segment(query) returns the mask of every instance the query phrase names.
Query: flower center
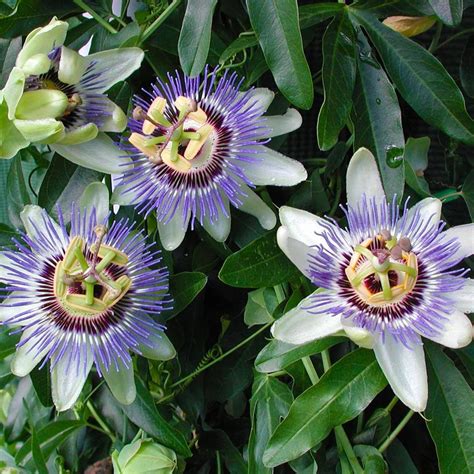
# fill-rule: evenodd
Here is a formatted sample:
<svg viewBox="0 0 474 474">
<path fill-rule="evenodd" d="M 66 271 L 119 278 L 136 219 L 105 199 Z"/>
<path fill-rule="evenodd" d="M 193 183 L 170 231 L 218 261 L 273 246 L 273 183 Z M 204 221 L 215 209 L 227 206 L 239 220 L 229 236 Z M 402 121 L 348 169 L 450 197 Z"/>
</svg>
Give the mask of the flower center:
<svg viewBox="0 0 474 474">
<path fill-rule="evenodd" d="M 93 316 L 111 308 L 126 295 L 132 284 L 131 278 L 124 274 L 118 276 L 110 270 L 110 265 L 125 267 L 128 262 L 127 255 L 113 247 L 103 244 L 102 241 L 106 231 L 105 227 L 98 225 L 95 230 L 97 239 L 88 252 L 83 238 L 77 236 L 72 239 L 65 253 L 63 260 L 59 261 L 55 269 L 54 282 L 54 293 L 59 304 L 70 314 L 82 316 Z"/>
<path fill-rule="evenodd" d="M 386 306 L 400 301 L 414 289 L 418 275 L 418 263 L 416 255 L 411 251 L 412 247 L 409 238 L 403 237 L 398 239 L 390 235 L 389 231 L 383 230 L 373 238 L 369 238 L 354 247 L 354 251 L 349 264 L 345 271 L 347 277 L 352 287 L 363 301 L 372 306 Z"/>
<path fill-rule="evenodd" d="M 179 114 L 172 124 L 164 114 L 167 107 L 167 100 L 161 97 L 156 97 L 146 112 L 142 107 L 135 107 L 133 114 L 134 120 L 143 121 L 142 133 L 132 133 L 129 140 L 132 145 L 146 155 L 151 162 L 157 164 L 164 163 L 169 167 L 177 171 L 186 173 L 193 169 L 205 166 L 211 158 L 213 149 L 217 136 L 215 128 L 207 122 L 208 116 L 193 99 L 180 96 L 173 103 Z"/>
</svg>

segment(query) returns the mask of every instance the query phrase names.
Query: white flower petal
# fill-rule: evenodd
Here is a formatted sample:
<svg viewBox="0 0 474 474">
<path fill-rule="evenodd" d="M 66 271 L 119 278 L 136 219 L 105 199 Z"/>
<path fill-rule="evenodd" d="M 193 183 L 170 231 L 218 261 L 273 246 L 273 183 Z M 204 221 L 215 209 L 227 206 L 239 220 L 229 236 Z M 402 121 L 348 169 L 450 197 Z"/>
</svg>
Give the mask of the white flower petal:
<svg viewBox="0 0 474 474">
<path fill-rule="evenodd" d="M 424 229 L 428 228 L 426 227 L 438 226 L 441 216 L 441 210 L 442 204 L 440 200 L 435 198 L 428 197 L 419 202 L 409 209 L 407 213 L 407 219 L 405 224 L 405 228 L 408 228 L 417 215 L 421 218 L 422 226 L 420 226 Z"/>
<path fill-rule="evenodd" d="M 308 259 L 310 248 L 302 242 L 291 237 L 287 227 L 280 227 L 277 232 L 277 242 L 280 248 L 291 261 L 306 277 L 310 278 L 309 266 Z"/>
<path fill-rule="evenodd" d="M 87 59 L 71 49 L 64 46 L 61 49 L 61 53 L 58 72 L 58 77 L 61 82 L 71 85 L 77 84 L 87 69 L 88 63 Z"/>
<path fill-rule="evenodd" d="M 372 333 L 365 329 L 355 325 L 350 318 L 341 318 L 342 325 L 347 336 L 355 343 L 361 347 L 369 349 L 373 349 L 375 343 L 375 339 Z"/>
<path fill-rule="evenodd" d="M 256 88 L 251 90 L 249 94 L 249 103 L 254 103 L 258 109 L 260 109 L 264 113 L 268 108 L 273 100 L 275 96 L 274 92 L 267 88 Z"/>
<path fill-rule="evenodd" d="M 104 183 L 94 182 L 88 185 L 85 189 L 79 200 L 80 211 L 86 209 L 89 215 L 93 208 L 96 211 L 97 223 L 103 223 L 109 213 L 109 192 L 107 187 Z"/>
<path fill-rule="evenodd" d="M 52 395 L 53 401 L 58 411 L 63 411 L 67 410 L 73 406 L 77 400 L 85 383 L 93 363 L 93 358 L 90 350 L 82 351 L 79 367 L 76 358 L 70 357 L 70 353 L 66 351 L 61 358 L 54 366 L 51 373 Z M 85 351 L 87 354 L 84 361 L 84 355 Z"/>
<path fill-rule="evenodd" d="M 144 57 L 144 52 L 139 48 L 132 47 L 126 48 L 114 49 L 100 52 L 87 56 L 88 64 L 95 62 L 97 66 L 94 72 L 101 73 L 98 79 L 99 87 L 94 91 L 97 93 L 102 93 L 106 91 L 115 84 L 129 77 L 133 72 L 139 68 Z"/>
<path fill-rule="evenodd" d="M 261 226 L 265 229 L 270 230 L 276 225 L 276 217 L 274 213 L 271 209 L 256 193 L 246 186 L 242 184 L 241 187 L 246 196 L 241 198 L 242 204 L 238 206 L 239 210 L 249 214 L 257 218 Z"/>
<path fill-rule="evenodd" d="M 161 242 L 164 248 L 169 251 L 175 250 L 183 241 L 189 224 L 190 214 L 183 220 L 182 203 L 176 210 L 172 218 L 168 221 L 166 220 L 162 222 L 158 220 L 157 225 Z"/>
<path fill-rule="evenodd" d="M 173 345 L 167 336 L 164 332 L 154 332 L 149 335 L 148 340 L 148 344 L 139 344 L 137 350 L 142 356 L 152 360 L 160 360 L 164 361 L 173 359 L 176 355 L 176 351 Z"/>
<path fill-rule="evenodd" d="M 231 220 L 228 197 L 222 195 L 222 200 L 225 204 L 227 216 L 219 209 L 219 214 L 216 220 L 212 220 L 206 215 L 203 219 L 203 226 L 206 231 L 210 234 L 213 239 L 219 242 L 224 242 L 229 235 L 231 228 Z"/>
<path fill-rule="evenodd" d="M 459 290 L 450 292 L 443 295 L 446 299 L 453 301 L 454 306 L 460 311 L 464 313 L 474 313 L 474 280 L 469 278 L 463 278 L 464 282 L 464 286 Z"/>
<path fill-rule="evenodd" d="M 14 119 L 14 124 L 18 131 L 22 134 L 24 138 L 30 142 L 44 141 L 51 137 L 60 137 L 63 135 L 65 128 L 62 122 L 51 118 L 49 119 L 23 120 L 19 119 Z"/>
<path fill-rule="evenodd" d="M 369 199 L 373 197 L 377 197 L 377 202 L 383 202 L 385 195 L 377 165 L 373 155 L 367 148 L 359 148 L 353 156 L 349 163 L 346 180 L 347 192 L 347 201 L 349 206 L 355 209 L 361 202 L 364 195 Z"/>
<path fill-rule="evenodd" d="M 136 387 L 134 377 L 133 361 L 131 359 L 128 363 L 128 368 L 121 360 L 117 360 L 118 366 L 118 371 L 114 363 L 111 363 L 107 370 L 101 363 L 100 366 L 100 370 L 109 388 L 113 395 L 121 404 L 127 405 L 132 404 L 136 397 Z"/>
<path fill-rule="evenodd" d="M 115 205 L 119 205 L 124 206 L 135 204 L 140 201 L 140 196 L 141 194 L 139 189 L 131 189 L 131 185 L 127 186 L 121 184 L 116 186 L 113 192 L 111 199 L 111 203 Z"/>
<path fill-rule="evenodd" d="M 302 122 L 302 117 L 300 113 L 295 109 L 289 108 L 284 115 L 268 116 L 264 116 L 265 121 L 264 121 L 263 125 L 270 130 L 270 133 L 265 133 L 257 138 L 269 138 L 286 134 L 291 132 L 297 129 L 301 126 Z"/>
<path fill-rule="evenodd" d="M 458 263 L 461 260 L 470 256 L 474 254 L 474 223 L 451 227 L 442 234 L 445 240 L 457 239 L 460 244 L 460 248 L 450 257 L 449 261 L 454 265 Z"/>
<path fill-rule="evenodd" d="M 39 53 L 30 57 L 25 63 L 22 68 L 22 71 L 27 75 L 39 75 L 47 73 L 51 67 L 51 61 L 46 53 Z"/>
<path fill-rule="evenodd" d="M 380 336 L 374 347 L 374 351 L 379 364 L 383 371 L 394 393 L 403 403 L 416 412 L 420 412 L 426 409 L 428 393 L 428 385 L 424 350 L 421 343 L 413 346 L 413 348 L 409 349 L 401 343 L 396 341 L 390 334 L 386 334 L 384 342 Z"/>
<path fill-rule="evenodd" d="M 106 118 L 102 124 L 99 129 L 104 132 L 115 132 L 119 133 L 124 131 L 126 127 L 127 123 L 127 117 L 121 108 L 109 99 L 104 97 L 103 104 L 106 109 L 108 114 Z"/>
<path fill-rule="evenodd" d="M 17 348 L 16 352 L 13 357 L 11 363 L 11 370 L 13 374 L 19 377 L 23 377 L 29 374 L 41 361 L 48 351 L 48 347 L 39 352 L 36 350 L 40 341 L 37 337 L 33 337 Z M 21 338 L 20 343 L 30 337 L 35 330 L 36 329 L 30 328 L 24 331 Z"/>
<path fill-rule="evenodd" d="M 112 139 L 103 133 L 99 133 L 96 138 L 90 141 L 74 145 L 70 145 L 52 144 L 50 147 L 59 154 L 75 164 L 101 172 L 109 174 L 118 174 L 122 173 L 131 160 L 124 156 L 125 152 L 119 149 Z"/>
<path fill-rule="evenodd" d="M 6 277 L 8 276 L 9 272 L 5 266 L 11 266 L 12 264 L 11 260 L 2 252 L 0 252 L 0 282 L 4 282 Z M 0 317 L 0 321 L 4 321 L 1 318 L 1 316 Z M 0 310 L 0 315 L 1 315 L 1 309 Z M 1 308 L 1 304 L 0 307 Z"/>
<path fill-rule="evenodd" d="M 3 90 L 3 96 L 8 107 L 8 119 L 12 121 L 15 117 L 15 113 L 17 106 L 24 91 L 25 78 L 25 74 L 21 69 L 14 67 L 10 73 L 10 74 Z"/>
<path fill-rule="evenodd" d="M 28 292 L 13 291 L 4 299 L 0 305 L 0 322 L 7 324 L 11 327 L 17 327 L 25 325 L 25 318 L 29 316 L 41 306 L 41 303 L 32 303 L 30 298 L 25 298 L 25 296 L 30 296 Z M 23 321 L 17 322 L 11 320 L 19 317 Z"/>
<path fill-rule="evenodd" d="M 300 302 L 297 307 L 293 309 L 275 322 L 272 327 L 271 332 L 275 338 L 284 342 L 292 344 L 302 344 L 331 335 L 343 329 L 340 316 L 331 316 L 328 314 L 313 314 L 302 308 L 312 304 L 311 295 Z"/>
<path fill-rule="evenodd" d="M 455 349 L 467 346 L 472 342 L 473 328 L 471 321 L 463 312 L 454 310 L 448 317 L 448 320 L 443 322 L 444 326 L 440 335 L 431 337 L 432 336 L 425 336 L 430 339 L 444 346 Z"/>
<path fill-rule="evenodd" d="M 262 147 L 263 151 L 255 155 L 255 161 L 251 162 L 241 162 L 239 165 L 243 170 L 246 176 L 253 184 L 258 185 L 293 186 L 307 179 L 307 171 L 301 163 L 267 147 Z"/>
<path fill-rule="evenodd" d="M 20 217 L 27 233 L 32 238 L 36 239 L 39 231 L 42 235 L 51 236 L 51 238 L 57 237 L 52 232 L 53 228 L 57 236 L 62 236 L 63 233 L 60 227 L 46 212 L 46 211 L 39 206 L 35 205 L 26 205 L 20 214 Z"/>
</svg>

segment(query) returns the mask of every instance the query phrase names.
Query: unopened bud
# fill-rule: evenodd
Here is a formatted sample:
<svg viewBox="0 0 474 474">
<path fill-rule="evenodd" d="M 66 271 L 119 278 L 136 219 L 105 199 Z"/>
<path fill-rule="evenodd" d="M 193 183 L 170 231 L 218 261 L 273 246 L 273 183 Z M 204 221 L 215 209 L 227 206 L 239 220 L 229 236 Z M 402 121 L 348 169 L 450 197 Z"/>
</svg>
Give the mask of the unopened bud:
<svg viewBox="0 0 474 474">
<path fill-rule="evenodd" d="M 434 16 L 417 17 L 401 16 L 393 16 L 386 18 L 383 22 L 384 24 L 393 30 L 398 32 L 403 35 L 407 37 L 412 37 L 420 34 L 426 31 L 433 26 L 436 22 L 436 17 Z"/>
</svg>

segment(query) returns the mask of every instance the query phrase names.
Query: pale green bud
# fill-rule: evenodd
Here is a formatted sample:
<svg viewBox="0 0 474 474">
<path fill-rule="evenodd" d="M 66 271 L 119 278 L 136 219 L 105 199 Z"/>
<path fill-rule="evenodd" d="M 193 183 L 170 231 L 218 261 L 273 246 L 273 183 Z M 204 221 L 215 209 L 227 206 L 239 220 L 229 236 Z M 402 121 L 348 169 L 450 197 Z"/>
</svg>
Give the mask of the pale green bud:
<svg viewBox="0 0 474 474">
<path fill-rule="evenodd" d="M 112 460 L 115 474 L 171 474 L 176 471 L 177 463 L 177 457 L 174 451 L 154 442 L 150 439 L 139 440 L 123 447 L 120 453 L 116 450 L 112 455 Z"/>
<path fill-rule="evenodd" d="M 46 54 L 38 53 L 38 54 L 31 56 L 25 63 L 22 68 L 23 72 L 28 75 L 38 75 L 46 73 L 50 69 L 51 65 L 51 61 Z"/>
<path fill-rule="evenodd" d="M 28 91 L 24 93 L 20 99 L 15 112 L 16 118 L 21 119 L 30 120 L 62 117 L 68 106 L 68 98 L 62 91 L 51 89 L 39 89 L 41 90 Z"/>
</svg>

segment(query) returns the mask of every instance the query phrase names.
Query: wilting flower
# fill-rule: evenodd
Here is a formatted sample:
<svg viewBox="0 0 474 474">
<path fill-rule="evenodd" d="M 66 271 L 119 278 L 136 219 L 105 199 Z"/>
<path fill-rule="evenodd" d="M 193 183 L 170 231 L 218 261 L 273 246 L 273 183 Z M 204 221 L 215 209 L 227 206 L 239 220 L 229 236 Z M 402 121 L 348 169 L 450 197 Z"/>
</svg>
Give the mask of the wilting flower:
<svg viewBox="0 0 474 474">
<path fill-rule="evenodd" d="M 170 250 L 180 246 L 190 222 L 192 228 L 196 218 L 215 240 L 224 241 L 231 230 L 229 202 L 235 207 L 257 217 L 263 228 L 270 229 L 277 223 L 274 213 L 250 188 L 255 185 L 269 185 L 292 186 L 306 179 L 307 173 L 300 163 L 264 146 L 270 137 L 287 133 L 301 126 L 301 115 L 292 108 L 283 116 L 263 116 L 275 95 L 267 89 L 255 89 L 240 93 L 236 74 L 225 74 L 220 79 L 206 68 L 203 77 L 168 76 L 168 84 L 159 80 L 143 98 L 136 98 L 136 106 L 130 125 L 132 133 L 129 139 L 134 155 L 134 165 L 126 170 L 114 198 L 117 204 L 135 204 L 142 213 L 156 212 L 160 237 L 164 247 Z"/>
<path fill-rule="evenodd" d="M 70 230 L 66 227 L 61 211 L 57 224 L 41 207 L 30 205 L 25 207 L 20 216 L 27 232 L 20 241 L 15 241 L 16 249 L 0 253 L 0 277 L 8 294 L 0 306 L 0 321 L 23 333 L 11 364 L 11 371 L 18 376 L 26 376 L 39 362 L 43 366 L 50 361 L 53 400 L 58 410 L 65 410 L 75 404 L 93 364 L 99 374 L 103 376 L 113 394 L 121 403 L 128 404 L 134 400 L 136 392 L 130 350 L 151 359 L 166 360 L 175 356 L 174 348 L 163 332 L 163 328 L 148 315 L 157 315 L 170 304 L 167 298 L 167 270 L 160 266 L 159 252 L 146 243 L 144 234 L 134 231 L 126 219 L 115 221 L 108 229 L 108 192 L 106 186 L 94 182 L 85 191 L 78 207 L 72 207 Z"/>
<path fill-rule="evenodd" d="M 123 447 L 120 452 L 114 451 L 111 456 L 114 468 L 114 473 L 119 474 L 153 473 L 154 474 L 172 474 L 177 469 L 177 457 L 175 452 L 164 446 L 154 442 L 150 439 L 142 439 L 133 442 Z"/>
<path fill-rule="evenodd" d="M 108 173 L 118 173 L 123 160 L 119 158 L 123 153 L 104 132 L 120 132 L 125 129 L 127 120 L 123 111 L 106 96 L 105 92 L 116 83 L 123 80 L 139 67 L 143 58 L 143 51 L 138 48 L 125 48 L 104 51 L 84 57 L 63 45 L 69 24 L 54 18 L 47 26 L 33 30 L 27 37 L 4 88 L 0 93 L 0 158 L 11 158 L 18 151 L 33 142 L 50 144 L 51 148 L 74 163 Z"/>
<path fill-rule="evenodd" d="M 409 210 L 404 206 L 401 212 L 395 201 L 387 204 L 374 157 L 367 149 L 360 149 L 351 160 L 347 174 L 348 206 L 345 211 L 349 229 L 343 230 L 332 219 L 323 219 L 301 210 L 285 207 L 280 209 L 281 226 L 278 231 L 278 243 L 284 252 L 312 282 L 320 288 L 274 324 L 272 331 L 275 337 L 288 343 L 299 344 L 318 339 L 342 331 L 361 346 L 374 349 L 377 359 L 396 395 L 414 411 L 424 411 L 427 400 L 427 376 L 421 336 L 451 348 L 467 346 L 472 341 L 472 324 L 465 314 L 474 310 L 473 281 L 464 277 L 465 271 L 452 268 L 474 252 L 473 224 L 454 227 L 444 231 L 444 223 L 440 222 L 441 202 L 433 198 L 424 199 Z"/>
</svg>

